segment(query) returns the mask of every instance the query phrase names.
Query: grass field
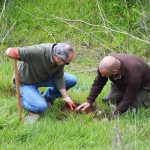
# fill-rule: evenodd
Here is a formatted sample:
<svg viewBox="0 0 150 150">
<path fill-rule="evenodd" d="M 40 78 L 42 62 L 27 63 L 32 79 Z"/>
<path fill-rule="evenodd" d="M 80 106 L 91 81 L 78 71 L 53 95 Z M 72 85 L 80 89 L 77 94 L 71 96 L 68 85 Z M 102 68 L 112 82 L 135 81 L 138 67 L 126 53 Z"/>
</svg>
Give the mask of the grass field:
<svg viewBox="0 0 150 150">
<path fill-rule="evenodd" d="M 56 100 L 53 106 L 43 113 L 40 119 L 36 124 L 32 125 L 26 125 L 22 123 L 20 124 L 18 120 L 18 115 L 15 95 L 12 88 L 12 90 L 2 93 L 1 91 L 1 97 L 0 106 L 1 110 L 0 123 L 0 129 L 1 149 L 63 149 L 67 150 L 82 149 L 90 150 L 92 149 L 96 150 L 103 149 L 144 149 L 148 150 L 150 146 L 149 141 L 150 136 L 149 134 L 150 126 L 149 128 L 150 123 L 149 119 L 150 111 L 149 109 L 145 110 L 141 110 L 137 113 L 129 112 L 119 118 L 115 120 L 106 122 L 94 117 L 95 113 L 86 115 L 86 114 L 81 115 L 73 114 L 65 114 L 60 112 L 60 108 L 63 103 L 61 99 Z M 84 101 L 85 99 L 94 75 L 77 74 L 79 80 L 77 86 L 69 92 L 71 97 L 76 101 Z M 99 109 L 102 108 L 108 110 L 108 108 L 101 104 L 101 95 L 97 100 L 97 105 Z M 103 95 L 107 91 L 108 87 L 107 87 L 102 94 Z M 8 79 L 7 73 L 3 79 Z M 83 79 L 86 77 L 86 80 Z"/>
<path fill-rule="evenodd" d="M 5 57 L 5 52 L 6 48 L 16 46 L 24 46 L 38 43 L 71 41 L 76 49 L 76 58 L 70 65 L 65 68 L 66 71 L 76 75 L 78 79 L 77 85 L 69 91 L 69 94 L 75 102 L 83 102 L 85 101 L 96 74 L 92 70 L 96 68 L 101 58 L 106 54 L 113 52 L 123 52 L 136 54 L 147 61 L 150 59 L 149 36 L 150 29 L 149 18 L 149 1 L 144 1 L 136 0 L 131 3 L 127 1 L 121 1 L 113 0 L 108 2 L 103 0 L 99 1 L 83 0 L 78 1 L 70 0 L 41 0 L 33 0 L 32 2 L 28 0 L 16 0 L 12 1 L 4 1 L 0 2 L 0 36 L 0 57 L 1 55 L 0 67 L 0 149 L 5 150 L 22 150 L 26 149 L 63 150 L 150 150 L 150 109 L 141 109 L 136 113 L 132 112 L 128 112 L 116 119 L 111 121 L 104 121 L 95 117 L 94 113 L 81 115 L 73 114 L 65 114 L 60 112 L 60 108 L 63 103 L 62 99 L 57 99 L 52 107 L 42 114 L 38 122 L 32 125 L 26 125 L 19 122 L 18 117 L 16 96 L 11 81 L 13 73 L 13 61 Z M 109 89 L 109 82 L 96 101 L 96 105 L 98 109 L 104 109 L 109 112 L 109 108 L 100 101 Z M 25 109 L 22 114 L 26 114 Z M 42 91 L 45 89 L 39 89 Z"/>
<path fill-rule="evenodd" d="M 79 115 L 75 114 L 65 114 L 60 111 L 60 108 L 63 103 L 61 99 L 56 100 L 53 106 L 43 113 L 40 119 L 36 124 L 30 125 L 26 125 L 18 122 L 18 115 L 15 95 L 14 94 L 13 89 L 2 94 L 1 92 L 0 110 L 1 108 L 0 125 L 0 139 L 1 141 L 0 148 L 5 150 L 6 149 L 53 149 L 76 150 L 83 149 L 89 150 L 93 149 L 95 150 L 126 149 L 130 149 L 149 150 L 150 145 L 149 142 L 150 137 L 149 133 L 150 129 L 150 122 L 149 118 L 150 114 L 150 110 L 141 110 L 135 114 L 134 112 L 128 112 L 121 117 L 115 120 L 105 122 L 95 116 L 95 113 Z M 77 86 L 69 92 L 71 97 L 76 101 L 85 101 L 87 93 L 89 89 L 93 76 L 94 75 L 81 74 L 83 75 L 77 74 L 79 80 Z M 108 110 L 108 108 L 101 104 L 101 95 L 97 100 L 96 106 L 97 104 L 98 110 L 102 108 Z M 107 87 L 102 94 L 103 95 L 107 91 L 108 87 Z M 8 75 L 5 75 L 6 80 Z M 86 77 L 86 80 L 83 79 Z"/>
</svg>

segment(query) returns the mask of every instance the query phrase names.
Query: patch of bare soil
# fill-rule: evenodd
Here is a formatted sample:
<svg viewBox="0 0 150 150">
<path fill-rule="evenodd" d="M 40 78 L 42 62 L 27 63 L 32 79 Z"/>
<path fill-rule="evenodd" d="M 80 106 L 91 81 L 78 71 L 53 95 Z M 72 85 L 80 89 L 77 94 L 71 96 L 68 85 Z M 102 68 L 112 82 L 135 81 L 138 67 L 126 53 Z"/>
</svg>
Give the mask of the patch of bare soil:
<svg viewBox="0 0 150 150">
<path fill-rule="evenodd" d="M 98 110 L 98 108 L 96 106 L 92 105 L 84 111 L 79 110 L 79 111 L 72 110 L 65 104 L 63 104 L 60 109 L 60 112 L 65 115 L 68 116 L 68 114 L 72 113 L 84 115 L 82 114 L 93 114 L 93 118 L 97 119 L 101 119 L 108 118 L 109 117 L 109 113 L 104 111 L 105 110 Z M 81 103 L 76 103 L 74 104 L 78 107 L 80 104 Z"/>
</svg>

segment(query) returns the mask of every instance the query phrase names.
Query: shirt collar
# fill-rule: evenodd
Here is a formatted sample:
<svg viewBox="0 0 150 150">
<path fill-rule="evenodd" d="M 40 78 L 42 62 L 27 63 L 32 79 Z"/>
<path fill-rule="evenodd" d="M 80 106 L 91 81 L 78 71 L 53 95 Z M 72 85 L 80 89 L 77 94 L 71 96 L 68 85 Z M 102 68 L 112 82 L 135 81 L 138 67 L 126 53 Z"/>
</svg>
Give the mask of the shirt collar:
<svg viewBox="0 0 150 150">
<path fill-rule="evenodd" d="M 54 62 L 52 55 L 52 53 L 54 49 L 54 47 L 58 44 L 55 44 L 57 43 L 53 44 L 51 49 L 50 52 L 50 58 L 51 62 Z"/>
</svg>

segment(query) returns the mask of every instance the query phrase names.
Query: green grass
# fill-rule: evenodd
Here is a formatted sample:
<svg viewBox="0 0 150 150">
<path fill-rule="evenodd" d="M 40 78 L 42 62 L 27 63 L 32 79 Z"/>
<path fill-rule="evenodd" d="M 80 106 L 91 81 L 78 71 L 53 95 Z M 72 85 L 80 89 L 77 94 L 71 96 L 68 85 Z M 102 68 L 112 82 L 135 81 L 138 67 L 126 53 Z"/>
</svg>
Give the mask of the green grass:
<svg viewBox="0 0 150 150">
<path fill-rule="evenodd" d="M 61 99 L 56 100 L 55 104 L 44 112 L 37 123 L 33 125 L 26 125 L 22 123 L 19 123 L 18 117 L 16 96 L 11 82 L 13 73 L 13 62 L 4 55 L 6 48 L 16 46 L 24 46 L 38 43 L 72 41 L 73 44 L 76 50 L 76 58 L 69 66 L 65 68 L 67 72 L 75 74 L 78 79 L 77 85 L 69 91 L 69 94 L 75 102 L 82 102 L 86 101 L 90 88 L 96 74 L 91 72 L 84 72 L 84 70 L 89 70 L 96 68 L 101 58 L 105 55 L 111 52 L 124 52 L 136 54 L 149 62 L 150 54 L 149 44 L 138 40 L 130 36 L 108 30 L 103 27 L 104 25 L 114 30 L 120 31 L 120 29 L 146 41 L 149 37 L 149 29 L 150 29 L 148 16 L 149 12 L 149 5 L 148 1 L 134 1 L 126 4 L 128 9 L 126 9 L 125 1 L 112 0 L 108 2 L 103 0 L 99 1 L 100 10 L 103 12 L 104 22 L 97 5 L 96 1 L 86 0 L 75 1 L 73 0 L 38 0 L 34 0 L 31 2 L 27 0 L 15 1 L 8 1 L 4 12 L 4 16 L 0 19 L 0 43 L 0 60 L 0 120 L 0 149 L 5 150 L 35 149 L 70 150 L 114 150 L 118 149 L 137 150 L 149 150 L 150 145 L 149 141 L 150 137 L 150 109 L 141 109 L 135 114 L 132 112 L 128 112 L 122 116 L 115 120 L 106 122 L 94 117 L 94 114 L 85 115 L 69 114 L 64 114 L 60 112 L 60 108 L 63 103 Z M 102 97 L 108 92 L 110 86 L 109 82 L 97 99 L 96 104 L 99 109 L 104 109 L 109 112 L 109 107 L 101 102 Z M 3 42 L 1 42 L 14 23 L 16 23 Z M 97 26 L 89 25 L 83 21 L 101 26 Z M 118 141 L 114 140 L 118 137 L 121 137 L 121 142 Z M 0 13 L 1 11 L 4 5 L 0 5 Z M 23 116 L 27 112 L 23 109 Z M 45 87 L 39 90 L 44 91 Z M 70 21 L 61 18 L 70 19 Z M 129 12 L 129 16 L 127 15 L 127 11 Z M 83 70 L 83 74 L 79 72 Z"/>
<path fill-rule="evenodd" d="M 140 56 L 145 59 L 150 58 L 149 49 L 149 44 L 138 40 L 134 38 L 124 34 L 118 33 L 124 31 L 143 40 L 148 41 L 150 25 L 149 27 L 149 5 L 148 1 L 144 1 L 140 4 L 137 0 L 134 4 L 129 4 L 127 11 L 126 6 L 124 1 L 120 2 L 114 0 L 108 3 L 103 0 L 99 2 L 100 10 L 98 8 L 96 1 L 86 0 L 75 1 L 73 0 L 54 0 L 49 1 L 45 0 L 33 0 L 33 2 L 21 0 L 23 1 L 14 0 L 7 3 L 4 15 L 0 21 L 1 28 L 0 32 L 2 36 L 0 39 L 2 39 L 12 26 L 15 22 L 15 24 L 9 35 L 0 46 L 3 51 L 10 46 L 23 46 L 46 42 L 60 42 L 69 40 L 72 41 L 77 51 L 78 56 L 82 55 L 85 59 L 83 66 L 90 61 L 89 58 L 95 57 L 99 62 L 99 58 L 96 57 L 97 55 L 102 56 L 113 51 L 118 52 L 126 52 L 135 54 Z M 88 52 L 92 51 L 94 53 L 86 58 Z M 80 61 L 81 66 L 83 62 L 80 57 L 75 61 Z M 84 45 L 85 41 L 88 45 L 88 47 Z M 127 12 L 129 12 L 130 17 L 127 16 Z M 93 26 L 95 25 L 101 25 L 99 26 Z M 86 24 L 88 23 L 93 25 Z M 106 29 L 105 27 L 110 28 Z M 66 20 L 69 19 L 70 21 Z"/>
<path fill-rule="evenodd" d="M 138 113 L 134 114 L 135 113 L 128 112 L 124 115 L 118 119 L 106 122 L 94 117 L 95 114 L 82 115 L 72 114 L 65 114 L 60 112 L 60 108 L 63 103 L 62 99 L 57 99 L 52 107 L 45 111 L 41 116 L 37 123 L 33 125 L 26 125 L 22 123 L 19 123 L 18 117 L 17 106 L 17 101 L 15 96 L 12 91 L 12 85 L 7 83 L 7 84 L 11 90 L 7 92 L 1 93 L 0 108 L 1 112 L 0 121 L 0 138 L 1 140 L 0 149 L 7 149 L 11 150 L 15 149 L 53 149 L 57 150 L 61 149 L 68 150 L 77 150 L 81 149 L 85 150 L 100 150 L 98 149 L 106 150 L 123 148 L 128 149 L 140 149 L 148 150 L 150 146 L 149 142 L 150 134 L 149 136 L 150 124 L 149 118 L 150 114 L 150 109 L 145 110 L 141 109 Z M 78 78 L 78 83 L 75 88 L 74 88 L 69 91 L 69 95 L 73 98 L 74 101 L 83 102 L 85 101 L 92 82 L 94 78 L 95 74 L 89 74 L 84 73 L 80 74 L 76 74 Z M 108 107 L 101 103 L 101 99 L 104 94 L 108 91 L 109 87 L 108 85 L 97 99 L 96 105 L 100 108 L 106 109 L 108 112 Z M 117 142 L 115 140 L 117 136 L 121 136 L 121 142 L 120 146 L 117 146 Z M 7 79 L 7 75 L 3 77 L 3 80 Z M 6 69 L 9 64 L 5 64 Z M 119 131 L 115 131 L 116 127 Z M 24 116 L 26 111 L 23 111 Z"/>
</svg>

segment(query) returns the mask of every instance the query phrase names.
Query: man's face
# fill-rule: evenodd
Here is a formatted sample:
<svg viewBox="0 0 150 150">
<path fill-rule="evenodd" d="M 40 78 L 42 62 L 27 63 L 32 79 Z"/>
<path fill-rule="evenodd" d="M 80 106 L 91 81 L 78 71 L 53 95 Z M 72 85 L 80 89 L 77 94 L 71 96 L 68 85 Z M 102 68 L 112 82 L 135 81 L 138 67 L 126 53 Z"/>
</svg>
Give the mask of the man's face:
<svg viewBox="0 0 150 150">
<path fill-rule="evenodd" d="M 66 60 L 63 60 L 57 57 L 55 57 L 55 61 L 57 65 L 69 65 L 72 60 L 74 59 L 75 55 L 75 53 L 73 52 L 71 52 L 70 51 L 69 56 Z"/>
<path fill-rule="evenodd" d="M 99 70 L 102 75 L 102 77 L 105 77 L 110 78 L 112 75 L 108 70 L 104 69 L 99 69 Z"/>
<path fill-rule="evenodd" d="M 99 67 L 99 70 L 103 77 L 112 78 L 114 78 L 119 75 L 119 71 L 117 70 L 113 70 L 111 73 L 109 70 L 105 69 L 100 69 Z"/>
<path fill-rule="evenodd" d="M 75 53 L 74 52 L 70 52 L 69 55 L 69 57 L 65 60 L 62 62 L 66 65 L 67 65 L 74 59 L 75 55 Z"/>
</svg>

